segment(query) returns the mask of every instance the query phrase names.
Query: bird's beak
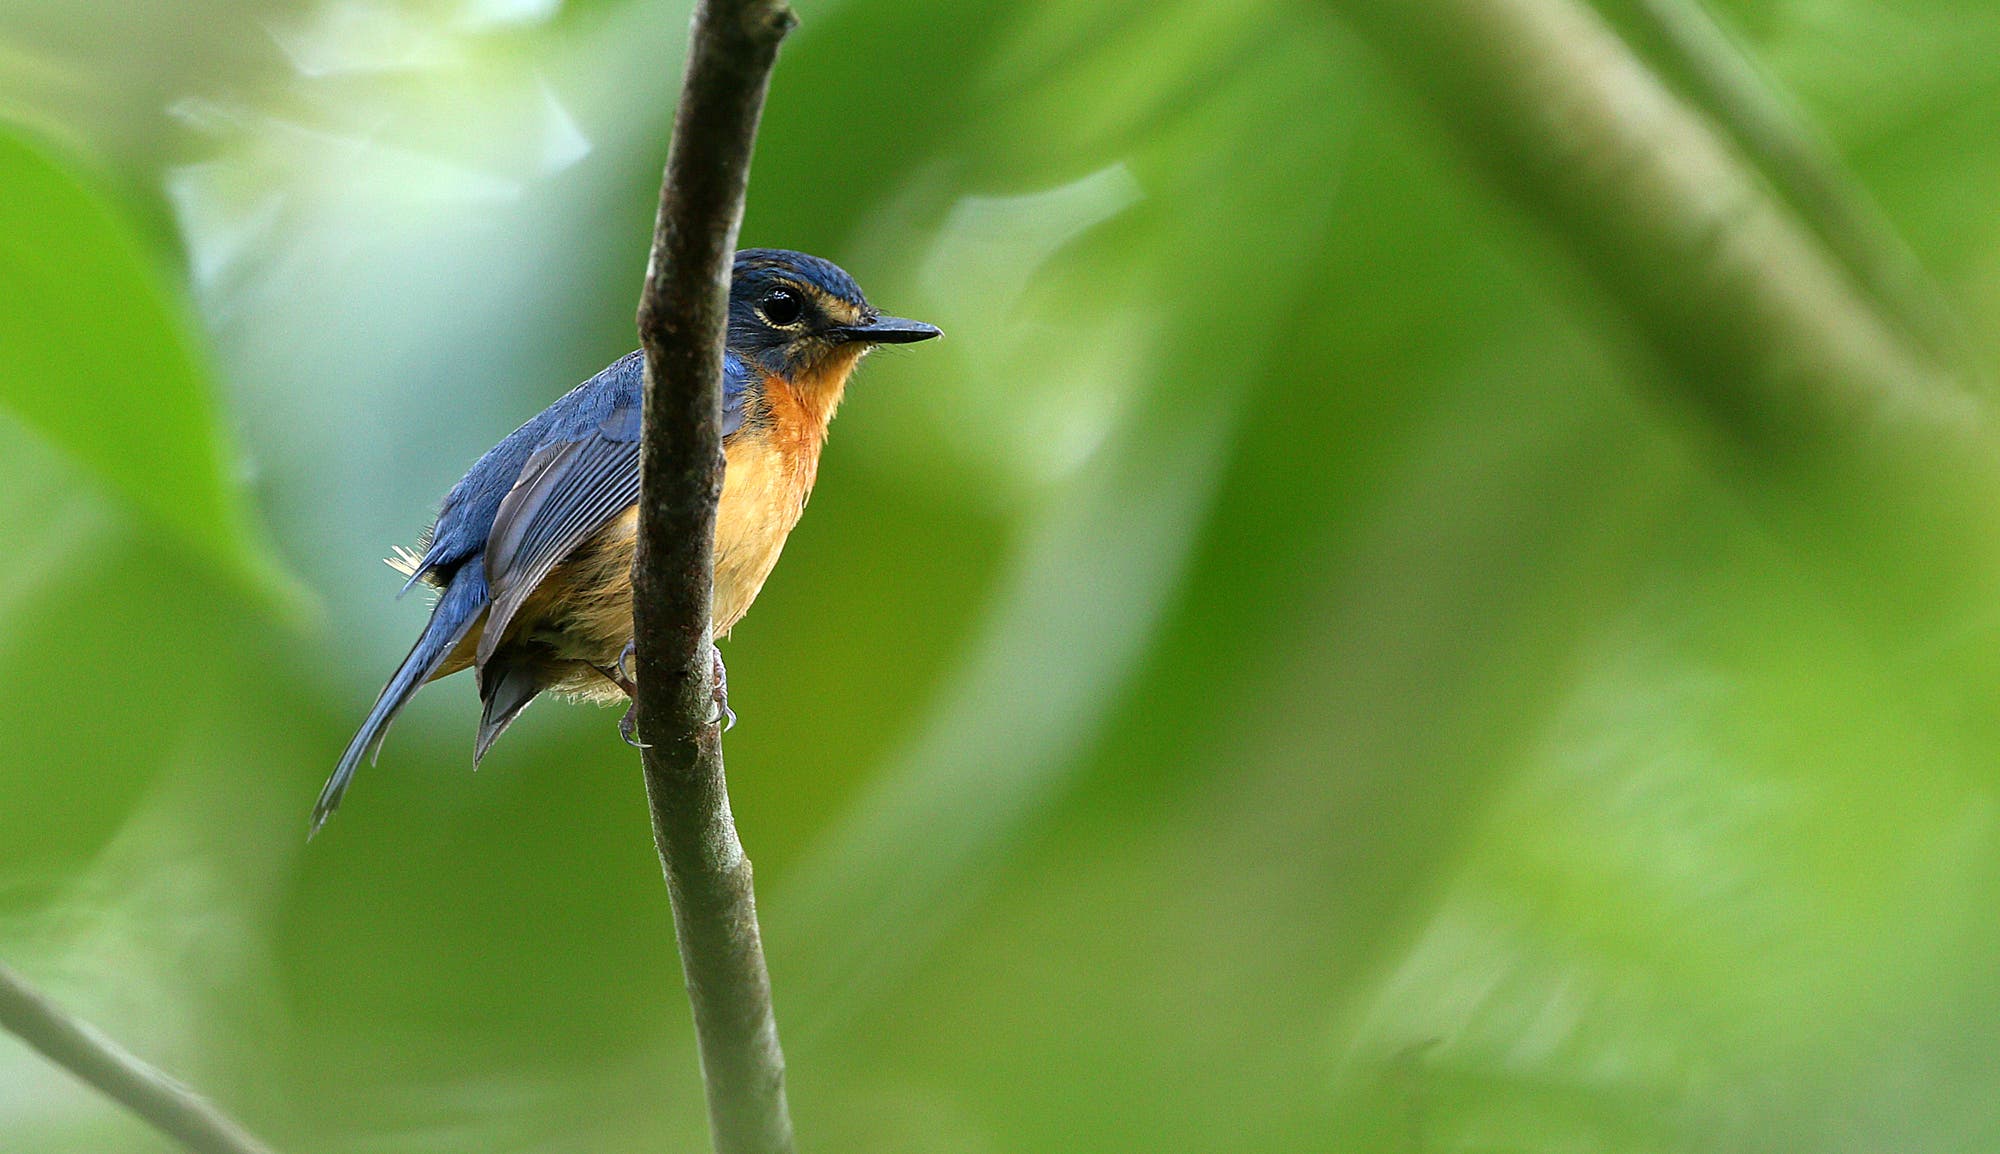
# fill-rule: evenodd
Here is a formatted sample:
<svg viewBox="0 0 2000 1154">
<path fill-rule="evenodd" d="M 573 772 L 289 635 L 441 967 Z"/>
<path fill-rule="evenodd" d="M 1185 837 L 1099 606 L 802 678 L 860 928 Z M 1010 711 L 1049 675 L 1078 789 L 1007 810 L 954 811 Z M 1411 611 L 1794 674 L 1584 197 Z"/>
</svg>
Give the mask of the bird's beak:
<svg viewBox="0 0 2000 1154">
<path fill-rule="evenodd" d="M 914 343 L 943 336 L 939 328 L 921 321 L 889 316 L 881 316 L 869 321 L 832 330 L 838 339 L 876 344 Z"/>
</svg>

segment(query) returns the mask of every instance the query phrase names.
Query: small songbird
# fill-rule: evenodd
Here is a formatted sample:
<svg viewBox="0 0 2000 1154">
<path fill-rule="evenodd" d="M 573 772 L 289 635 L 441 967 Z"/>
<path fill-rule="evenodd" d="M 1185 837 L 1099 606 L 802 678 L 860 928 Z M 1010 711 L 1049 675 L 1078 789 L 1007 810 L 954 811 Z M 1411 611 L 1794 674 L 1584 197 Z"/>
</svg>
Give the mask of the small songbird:
<svg viewBox="0 0 2000 1154">
<path fill-rule="evenodd" d="M 546 690 L 585 700 L 612 701 L 631 695 L 627 667 L 633 635 L 631 570 L 636 541 L 643 360 L 635 351 L 568 393 L 484 454 L 448 493 L 419 553 L 406 551 L 390 563 L 409 576 L 404 591 L 422 581 L 440 591 L 429 622 L 368 713 L 319 796 L 310 827 L 316 833 L 340 803 L 361 760 L 378 748 L 391 721 L 422 684 L 474 667 L 483 706 L 475 747 L 475 762 L 529 703 Z M 848 274 L 826 260 L 787 250 L 749 249 L 735 255 L 723 376 L 724 483 L 715 527 L 712 637 L 723 637 L 742 618 L 768 577 L 811 492 L 829 420 L 858 361 L 876 345 L 924 341 L 942 334 L 930 324 L 878 314 Z"/>
</svg>

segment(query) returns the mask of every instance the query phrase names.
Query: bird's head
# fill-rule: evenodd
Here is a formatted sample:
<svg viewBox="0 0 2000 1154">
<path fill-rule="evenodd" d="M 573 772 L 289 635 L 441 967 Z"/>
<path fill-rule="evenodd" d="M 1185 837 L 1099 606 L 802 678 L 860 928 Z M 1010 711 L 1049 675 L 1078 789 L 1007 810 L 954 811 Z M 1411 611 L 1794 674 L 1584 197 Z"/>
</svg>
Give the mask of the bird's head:
<svg viewBox="0 0 2000 1154">
<path fill-rule="evenodd" d="M 869 305 L 856 282 L 832 262 L 792 250 L 748 249 L 737 252 L 733 268 L 727 346 L 769 373 L 795 383 L 823 380 L 836 389 L 860 356 L 877 345 L 919 342 L 942 335 L 938 328 L 922 322 L 883 315 Z"/>
</svg>

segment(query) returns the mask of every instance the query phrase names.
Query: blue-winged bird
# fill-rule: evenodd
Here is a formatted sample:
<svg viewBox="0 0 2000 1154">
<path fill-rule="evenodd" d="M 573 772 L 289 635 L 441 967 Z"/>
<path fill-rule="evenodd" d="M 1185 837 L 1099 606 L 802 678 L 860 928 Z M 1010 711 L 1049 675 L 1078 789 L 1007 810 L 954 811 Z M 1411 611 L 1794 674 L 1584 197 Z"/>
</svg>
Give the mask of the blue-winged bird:
<svg viewBox="0 0 2000 1154">
<path fill-rule="evenodd" d="M 475 761 L 535 697 L 546 691 L 605 702 L 630 695 L 625 663 L 633 636 L 631 568 L 636 540 L 643 361 L 633 352 L 564 396 L 483 455 L 448 494 L 419 554 L 405 551 L 391 563 L 408 575 L 405 590 L 423 581 L 440 591 L 429 622 L 370 710 L 321 793 L 311 821 L 315 833 L 338 806 L 361 760 L 376 749 L 399 710 L 422 685 L 469 667 L 475 669 L 483 708 L 475 746 Z M 935 326 L 878 314 L 849 275 L 828 261 L 785 250 L 751 249 L 735 255 L 724 370 L 722 430 L 726 467 L 715 532 L 712 637 L 724 636 L 746 612 L 768 576 L 811 491 L 827 427 L 856 363 L 876 345 L 922 341 L 941 335 Z"/>
</svg>

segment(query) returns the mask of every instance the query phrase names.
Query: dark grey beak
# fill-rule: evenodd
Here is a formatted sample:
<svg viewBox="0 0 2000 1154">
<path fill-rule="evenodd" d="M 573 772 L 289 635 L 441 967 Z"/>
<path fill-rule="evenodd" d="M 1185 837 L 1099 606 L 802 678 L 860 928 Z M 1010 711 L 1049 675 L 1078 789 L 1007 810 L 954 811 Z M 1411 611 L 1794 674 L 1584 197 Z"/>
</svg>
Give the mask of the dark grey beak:
<svg viewBox="0 0 2000 1154">
<path fill-rule="evenodd" d="M 934 326 L 920 321 L 890 316 L 882 316 L 860 324 L 835 328 L 832 332 L 838 339 L 876 344 L 891 344 L 914 343 L 943 336 L 941 330 Z"/>
</svg>

